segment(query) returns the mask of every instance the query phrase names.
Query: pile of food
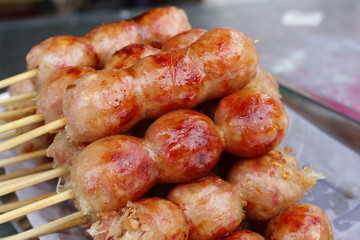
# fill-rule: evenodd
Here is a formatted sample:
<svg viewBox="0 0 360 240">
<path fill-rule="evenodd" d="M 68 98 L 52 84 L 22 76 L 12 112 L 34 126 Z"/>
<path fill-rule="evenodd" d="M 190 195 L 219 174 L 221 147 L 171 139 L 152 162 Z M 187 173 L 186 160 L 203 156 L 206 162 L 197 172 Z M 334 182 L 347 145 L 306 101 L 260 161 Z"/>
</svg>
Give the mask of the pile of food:
<svg viewBox="0 0 360 240">
<path fill-rule="evenodd" d="M 201 240 L 224 239 L 272 239 L 333 239 L 332 226 L 324 211 L 312 204 L 299 204 L 300 200 L 322 175 L 310 167 L 300 169 L 290 148 L 282 149 L 278 147 L 287 132 L 288 119 L 276 81 L 271 74 L 259 66 L 259 58 L 254 41 L 245 34 L 231 28 L 203 29 L 192 29 L 184 10 L 173 7 L 156 8 L 130 20 L 100 25 L 82 37 L 60 36 L 49 38 L 31 49 L 26 58 L 29 70 L 35 70 L 36 77 L 12 85 L 8 91 L 13 95 L 36 91 L 36 116 L 41 116 L 38 124 L 60 122 L 58 126 L 45 135 L 24 143 L 18 148 L 21 153 L 46 149 L 47 156 L 53 158 L 54 167 L 64 170 L 62 191 L 70 192 L 76 206 L 88 220 L 83 226 L 94 239 L 104 240 L 117 239 L 188 239 Z M 34 106 L 32 101 L 11 106 L 17 110 Z M 27 132 L 36 125 L 31 124 L 20 131 Z"/>
</svg>

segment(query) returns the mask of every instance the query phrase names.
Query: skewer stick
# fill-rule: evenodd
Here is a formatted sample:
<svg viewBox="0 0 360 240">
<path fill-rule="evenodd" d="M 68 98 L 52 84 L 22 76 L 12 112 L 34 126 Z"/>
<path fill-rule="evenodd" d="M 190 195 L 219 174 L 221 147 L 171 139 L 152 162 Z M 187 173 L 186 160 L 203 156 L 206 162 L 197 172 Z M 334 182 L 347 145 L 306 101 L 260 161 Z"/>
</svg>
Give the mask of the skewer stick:
<svg viewBox="0 0 360 240">
<path fill-rule="evenodd" d="M 25 176 L 17 178 L 4 181 L 0 182 L 0 188 L 6 186 L 10 184 L 13 184 L 17 182 L 24 181 L 28 179 L 28 176 Z"/>
<path fill-rule="evenodd" d="M 14 84 L 25 80 L 30 79 L 34 77 L 38 74 L 38 69 L 33 69 L 16 75 L 2 80 L 0 82 L 0 88 L 3 88 Z"/>
<path fill-rule="evenodd" d="M 51 192 L 53 193 L 49 193 L 39 196 L 38 196 L 20 201 L 11 202 L 6 204 L 0 205 L 0 213 L 4 213 L 21 207 L 25 206 L 31 203 L 36 202 L 40 200 L 44 199 L 57 194 L 56 192 Z"/>
<path fill-rule="evenodd" d="M 33 159 L 46 156 L 46 149 L 42 149 L 44 150 L 40 150 L 29 153 L 19 155 L 12 157 L 6 159 L 0 160 L 0 167 L 1 167 L 17 163 Z"/>
<path fill-rule="evenodd" d="M 56 204 L 73 198 L 74 194 L 72 190 L 70 189 L 58 194 L 49 197 L 30 204 L 0 215 L 0 224 L 4 223 L 6 222 L 17 218 L 23 216 L 27 214 Z"/>
<path fill-rule="evenodd" d="M 28 175 L 34 173 L 40 172 L 46 170 L 52 169 L 53 165 L 52 161 L 41 165 L 29 168 L 24 169 L 10 173 L 1 175 L 0 177 L 0 181 L 4 181 Z"/>
<path fill-rule="evenodd" d="M 12 137 L 19 135 L 17 131 L 10 131 L 12 132 L 8 132 L 6 133 L 0 134 L 0 141 L 11 138 Z"/>
<path fill-rule="evenodd" d="M 40 127 L 25 133 L 19 136 L 13 138 L 4 142 L 0 143 L 0 152 L 2 152 L 12 148 L 21 144 L 27 141 L 55 130 L 65 126 L 66 122 L 65 118 L 61 118 L 59 119 L 44 125 Z"/>
<path fill-rule="evenodd" d="M 21 119 L 10 122 L 0 126 L 0 133 L 3 133 L 8 131 L 17 129 L 31 124 L 40 122 L 44 120 L 44 115 L 42 114 L 35 114 Z"/>
<path fill-rule="evenodd" d="M 0 239 L 1 240 L 22 240 L 29 239 L 31 238 L 40 236 L 65 229 L 71 227 L 77 226 L 79 225 L 87 222 L 87 220 L 83 213 L 79 211 L 79 212 L 74 213 L 67 216 L 51 222 L 43 225 L 24 232 L 22 233 Z"/>
<path fill-rule="evenodd" d="M 65 174 L 69 172 L 70 171 L 63 167 L 59 167 L 54 169 L 39 173 L 37 173 L 27 176 L 9 180 L 1 182 L 0 187 L 0 196 L 28 187 L 48 180 L 56 178 Z"/>
<path fill-rule="evenodd" d="M 0 119 L 6 119 L 20 117 L 24 116 L 28 114 L 32 114 L 35 113 L 36 107 L 37 106 L 32 106 L 28 107 L 20 109 L 12 110 L 0 113 Z"/>
<path fill-rule="evenodd" d="M 0 106 L 3 106 L 17 102 L 32 99 L 36 96 L 36 92 L 28 92 L 30 93 L 26 93 L 15 95 L 5 99 L 0 99 Z"/>
<path fill-rule="evenodd" d="M 82 218 L 77 219 L 64 224 L 56 227 L 51 228 L 51 227 L 46 230 L 39 235 L 37 236 L 40 236 L 52 233 L 59 232 L 63 230 L 79 226 L 79 225 L 84 224 L 88 222 L 88 219 L 86 217 L 82 217 Z"/>
</svg>

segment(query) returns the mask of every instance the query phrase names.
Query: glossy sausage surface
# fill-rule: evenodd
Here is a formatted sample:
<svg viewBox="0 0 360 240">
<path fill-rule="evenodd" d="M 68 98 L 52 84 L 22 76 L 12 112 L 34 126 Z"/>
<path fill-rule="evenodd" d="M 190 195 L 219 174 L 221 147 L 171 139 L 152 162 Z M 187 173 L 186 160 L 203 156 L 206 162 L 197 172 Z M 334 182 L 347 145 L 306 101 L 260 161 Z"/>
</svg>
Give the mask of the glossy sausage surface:
<svg viewBox="0 0 360 240">
<path fill-rule="evenodd" d="M 255 232 L 249 231 L 251 230 L 242 229 L 240 230 L 238 230 L 230 234 L 223 238 L 220 239 L 223 240 L 265 240 L 265 238 L 259 234 Z"/>
<path fill-rule="evenodd" d="M 214 123 L 204 115 L 190 110 L 180 110 L 163 115 L 151 126 L 143 139 L 133 137 L 125 135 L 116 135 L 100 139 L 85 147 L 77 156 L 71 169 L 71 180 L 74 190 L 78 207 L 85 213 L 95 215 L 100 212 L 117 211 L 126 205 L 127 201 L 133 201 L 139 199 L 157 182 L 173 183 L 193 181 L 209 174 L 218 161 L 223 146 Z"/>
<path fill-rule="evenodd" d="M 308 240 L 333 240 L 334 238 L 332 227 L 330 222 L 326 214 L 322 209 L 315 205 L 309 204 L 299 204 L 290 208 L 279 215 L 271 219 L 265 233 L 266 239 L 273 240 L 288 240 L 286 239 L 299 240 L 305 239 Z"/>
<path fill-rule="evenodd" d="M 224 28 L 210 30 L 190 46 L 176 51 L 164 52 L 144 58 L 131 67 L 123 70 L 101 71 L 90 73 L 76 81 L 68 87 L 64 97 L 63 106 L 63 111 L 67 121 L 66 131 L 73 141 L 91 142 L 102 137 L 126 131 L 144 118 L 154 118 L 172 110 L 180 108 L 191 108 L 208 99 L 221 97 L 244 87 L 256 73 L 258 65 L 258 55 L 252 40 L 245 35 L 235 30 Z"/>
<path fill-rule="evenodd" d="M 98 221 L 94 223 L 88 231 L 95 240 L 130 239 L 163 240 L 184 240 L 188 239 L 189 228 L 185 218 L 180 208 L 173 203 L 164 199 L 156 198 L 147 198 L 134 202 L 129 202 L 125 208 L 119 213 L 113 214 L 109 216 L 104 216 Z"/>
<path fill-rule="evenodd" d="M 285 136 L 288 126 L 288 117 L 282 102 L 276 97 L 262 90 L 254 88 L 245 88 L 228 96 L 221 100 L 215 111 L 214 123 L 222 130 L 225 143 L 225 150 L 237 156 L 246 158 L 262 156 L 279 145 Z"/>
<path fill-rule="evenodd" d="M 216 176 L 211 175 L 193 183 L 179 185 L 170 191 L 167 199 L 175 203 L 182 208 L 190 226 L 190 232 L 189 239 L 196 240 L 207 240 L 216 239 L 236 229 L 244 218 L 243 209 L 245 202 L 241 195 L 237 192 L 236 188 L 232 186 L 227 182 Z"/>
<path fill-rule="evenodd" d="M 64 35 L 52 37 L 45 40 L 32 48 L 26 56 L 27 66 L 28 70 L 36 68 L 39 70 L 36 81 L 36 88 L 40 87 L 45 80 L 53 73 L 70 66 L 86 66 L 96 68 L 102 68 L 114 52 L 132 43 L 147 43 L 161 48 L 163 42 L 176 34 L 192 29 L 184 11 L 175 7 L 163 7 L 151 10 L 130 20 L 123 20 L 111 23 L 103 24 L 91 30 L 83 37 L 77 37 Z"/>
<path fill-rule="evenodd" d="M 233 166 L 228 175 L 228 181 L 237 188 L 247 202 L 245 209 L 248 218 L 256 220 L 267 220 L 271 218 L 300 201 L 308 189 L 315 185 L 317 180 L 323 176 L 310 167 L 299 169 L 295 157 L 280 149 L 276 149 L 261 157 L 245 159 L 240 160 Z"/>
</svg>

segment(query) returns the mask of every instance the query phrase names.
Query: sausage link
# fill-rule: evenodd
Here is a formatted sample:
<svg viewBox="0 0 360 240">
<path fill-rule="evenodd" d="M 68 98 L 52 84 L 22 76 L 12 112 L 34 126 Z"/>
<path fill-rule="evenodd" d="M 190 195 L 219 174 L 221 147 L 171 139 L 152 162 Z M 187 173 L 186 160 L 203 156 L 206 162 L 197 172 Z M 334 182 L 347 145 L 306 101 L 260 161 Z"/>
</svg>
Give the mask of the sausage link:
<svg viewBox="0 0 360 240">
<path fill-rule="evenodd" d="M 190 159 L 202 157 L 202 164 L 205 164 L 225 148 L 226 151 L 230 151 L 235 155 L 239 157 L 251 156 L 256 157 L 266 154 L 277 146 L 281 141 L 286 133 L 287 125 L 287 115 L 280 101 L 275 97 L 266 93 L 253 89 L 243 89 L 222 99 L 218 107 L 214 110 L 216 115 L 215 124 L 209 119 L 193 111 L 176 111 L 164 115 L 158 120 L 151 124 L 145 135 L 146 140 L 152 143 L 151 148 L 158 156 L 158 168 L 162 170 L 159 179 L 171 179 L 176 182 L 176 179 L 192 178 L 192 175 L 198 176 L 197 170 L 199 166 L 196 166 L 190 171 L 188 164 L 192 161 L 178 159 Z M 191 146 L 178 144 L 182 140 L 179 136 L 173 137 L 177 131 L 173 130 L 179 125 L 186 126 L 188 130 L 187 137 L 191 137 L 194 139 Z M 60 156 L 61 150 L 66 153 L 66 148 L 62 149 L 61 145 L 66 146 L 68 144 L 55 144 L 58 153 L 54 155 Z M 258 108 L 270 109 L 270 114 L 259 114 Z M 253 110 L 247 114 L 246 120 L 238 121 L 247 110 Z M 221 145 L 204 145 L 210 142 L 217 143 L 219 138 L 221 139 Z M 71 160 L 59 160 L 59 162 L 71 163 Z M 263 98 L 268 98 L 265 102 L 259 101 Z M 67 136 L 65 142 L 70 142 Z M 212 131 L 205 131 L 208 127 Z M 72 141 L 72 145 L 79 145 Z M 256 99 L 251 102 L 247 99 Z M 272 112 L 277 110 L 277 115 Z M 178 161 L 170 161 L 175 158 Z M 269 132 L 267 129 L 273 129 Z M 190 149 L 186 151 L 183 149 Z M 63 159 L 67 157 L 60 157 Z"/>
<path fill-rule="evenodd" d="M 26 57 L 27 65 L 27 69 L 39 68 L 36 83 L 37 88 L 53 73 L 70 66 L 85 66 L 97 68 L 103 67 L 105 63 L 114 52 L 119 49 L 133 43 L 148 43 L 161 48 L 162 43 L 171 37 L 181 32 L 192 29 L 184 11 L 175 7 L 165 7 L 154 9 L 132 19 L 103 24 L 91 30 L 83 37 L 77 37 L 64 35 L 52 37 L 47 39 L 30 49 Z"/>
<path fill-rule="evenodd" d="M 161 51 L 160 50 L 151 46 L 147 44 L 143 44 L 138 43 L 134 44 L 131 44 L 115 52 L 108 60 L 105 65 L 105 69 L 124 69 L 132 66 L 138 61 L 147 56 L 157 54 Z"/>
<path fill-rule="evenodd" d="M 174 50 L 182 48 L 187 47 L 197 40 L 198 39 L 207 31 L 203 29 L 190 29 L 192 30 L 185 31 L 178 34 L 164 42 L 163 46 L 162 47 L 162 51 L 167 51 Z"/>
<path fill-rule="evenodd" d="M 260 68 L 257 73 L 255 77 L 250 81 L 246 88 L 257 88 L 265 91 L 280 99 L 281 95 L 279 89 L 279 85 L 274 77 L 271 73 L 262 68 Z"/>
<path fill-rule="evenodd" d="M 123 209 L 121 214 L 113 214 L 109 216 L 102 217 L 102 219 L 92 224 L 91 228 L 88 231 L 95 240 L 128 239 L 167 240 L 165 239 L 180 240 L 184 240 L 188 239 L 189 227 L 181 210 L 178 206 L 171 202 L 164 199 L 156 198 L 148 198 L 146 199 L 142 199 L 133 203 L 129 202 L 125 208 Z"/>
<path fill-rule="evenodd" d="M 325 213 L 322 209 L 315 205 L 309 204 L 299 204 L 290 208 L 279 215 L 270 220 L 266 230 L 265 235 L 266 239 L 287 240 L 285 239 L 300 240 L 304 239 L 309 240 L 333 240 L 334 238 L 332 227 L 330 221 Z"/>
<path fill-rule="evenodd" d="M 144 58 L 131 67 L 123 70 L 101 71 L 90 73 L 79 79 L 69 86 L 65 94 L 63 104 L 63 111 L 67 121 L 66 131 L 72 140 L 82 142 L 91 142 L 102 137 L 123 132 L 129 129 L 142 119 L 157 117 L 165 113 L 178 108 L 191 108 L 208 99 L 221 97 L 233 92 L 245 86 L 256 73 L 258 65 L 258 55 L 252 40 L 245 35 L 235 30 L 223 28 L 219 28 L 207 32 L 198 40 L 188 47 L 176 51 L 164 52 Z"/>
<path fill-rule="evenodd" d="M 127 201 L 133 201 L 139 198 L 157 182 L 183 182 L 192 181 L 208 175 L 217 162 L 223 148 L 221 140 L 214 123 L 204 115 L 188 110 L 183 110 L 167 114 L 172 116 L 174 123 L 165 129 L 161 127 L 168 123 L 166 115 L 157 120 L 158 124 L 153 125 L 144 139 L 137 138 L 125 135 L 117 135 L 101 139 L 84 148 L 75 159 L 71 172 L 71 180 L 77 200 L 77 206 L 85 213 L 94 214 L 105 211 L 116 211 L 125 206 Z M 154 138 L 148 136 L 152 133 L 157 133 Z M 173 173 L 174 167 L 177 172 Z M 163 149 L 158 148 L 163 145 Z M 194 172 L 187 175 L 190 171 Z M 200 134 L 201 138 L 197 138 Z M 159 141 L 155 143 L 155 139 Z"/>
<path fill-rule="evenodd" d="M 226 141 L 220 136 L 224 135 L 218 127 L 206 116 L 191 110 L 178 110 L 164 115 L 155 121 L 149 128 L 145 134 L 145 139 L 140 139 L 123 135 L 117 135 L 101 139 L 92 143 L 77 156 L 72 169 L 72 182 L 79 201 L 79 207 L 86 212 L 92 211 L 97 212 L 104 210 L 108 211 L 121 208 L 129 200 L 135 200 L 142 194 L 149 190 L 156 182 L 169 183 L 189 182 L 205 176 L 213 169 L 226 145 Z M 122 166 L 134 161 L 134 168 L 124 172 Z M 118 199 L 113 204 L 109 204 L 106 200 L 111 198 Z M 139 184 L 127 185 L 123 182 L 142 182 Z M 141 165 L 148 167 L 139 169 Z M 102 187 L 103 184 L 112 188 Z M 95 187 L 93 182 L 100 185 Z M 236 115 L 231 115 L 235 120 Z M 236 140 L 236 136 L 231 136 Z M 139 175 L 145 177 L 135 177 Z M 229 117 L 228 122 L 232 121 Z M 239 101 L 237 104 L 242 105 Z M 140 170 L 145 172 L 139 173 Z"/>
<path fill-rule="evenodd" d="M 169 192 L 167 199 L 175 203 L 183 209 L 184 214 L 186 217 L 190 226 L 189 240 L 211 240 L 216 239 L 228 233 L 233 231 L 238 227 L 245 216 L 243 212 L 243 208 L 246 203 L 242 197 L 232 185 L 216 176 L 211 175 L 193 183 L 178 185 Z"/>
<path fill-rule="evenodd" d="M 254 198 L 249 198 L 248 191 L 261 191 L 258 199 L 260 208 L 267 208 L 270 201 L 271 207 L 276 209 L 271 218 L 298 201 L 298 196 L 291 200 L 293 204 L 289 205 L 281 199 L 293 194 L 287 192 L 293 188 L 299 189 L 303 178 L 308 180 L 312 176 L 314 184 L 318 178 L 317 173 L 311 169 L 306 168 L 299 170 L 296 165 L 296 160 L 279 150 L 275 150 L 262 158 L 256 159 L 242 159 L 234 167 L 227 182 L 211 175 L 191 183 L 178 185 L 169 192 L 167 199 L 179 206 L 187 220 L 188 227 L 183 228 L 189 228 L 189 239 L 209 239 L 207 240 L 218 239 L 222 236 L 231 233 L 223 239 L 265 239 L 258 234 L 244 230 L 233 232 L 239 225 L 244 218 L 243 208 L 247 216 L 251 218 Z M 267 239 L 287 239 L 286 236 L 293 234 L 301 239 L 313 232 L 324 237 L 318 239 L 333 239 L 331 225 L 323 211 L 316 207 L 297 207 L 293 207 L 271 220 L 266 232 Z M 122 218 L 122 221 L 118 221 L 113 225 L 111 229 L 122 229 L 127 219 L 119 212 L 116 218 Z M 240 186 L 238 181 L 233 181 L 236 177 L 243 179 L 248 186 Z M 288 191 L 273 191 L 276 184 Z M 285 183 L 277 180 L 279 175 L 286 180 L 297 177 Z M 160 217 L 162 213 L 153 213 L 151 219 Z M 100 215 L 99 223 L 104 215 L 106 220 L 107 213 L 103 211 Z M 138 217 L 137 222 L 146 221 L 146 218 Z M 262 184 L 253 185 L 252 181 Z M 249 166 L 249 160 L 254 164 Z M 101 225 L 106 229 L 106 223 Z M 270 163 L 264 163 L 264 159 Z M 267 178 L 273 178 L 270 182 Z M 304 196 L 304 190 L 300 196 Z M 117 234 L 116 230 L 111 234 Z M 249 215 L 248 211 L 252 211 Z"/>
<path fill-rule="evenodd" d="M 220 239 L 225 240 L 265 240 L 265 238 L 259 234 L 255 232 L 249 231 L 251 230 L 242 229 L 240 230 L 238 230 L 230 234 L 223 238 Z"/>
<path fill-rule="evenodd" d="M 65 36 L 58 36 L 49 38 L 32 48 L 26 56 L 27 69 L 31 69 L 38 68 L 38 74 L 35 82 L 36 88 L 40 87 L 52 73 L 62 70 L 64 68 L 71 66 L 86 66 L 95 68 L 98 64 L 98 58 L 92 46 L 86 42 L 83 37 Z"/>
<path fill-rule="evenodd" d="M 282 102 L 276 97 L 262 90 L 254 88 L 245 88 L 228 96 L 221 100 L 215 111 L 214 123 L 222 130 L 226 148 L 226 151 L 240 157 L 258 157 L 267 153 L 279 145 L 284 138 L 288 127 L 288 117 Z"/>
<path fill-rule="evenodd" d="M 37 107 L 37 113 L 46 113 L 45 123 L 47 123 L 63 117 L 62 110 L 62 102 L 66 87 L 77 79 L 89 72 L 93 72 L 96 71 L 92 68 L 88 67 L 75 66 L 66 68 L 53 74 L 42 84 L 39 90 L 36 103 Z"/>
<path fill-rule="evenodd" d="M 317 180 L 323 178 L 323 175 L 309 167 L 299 169 L 295 157 L 280 149 L 276 149 L 261 157 L 244 159 L 240 160 L 233 166 L 228 174 L 227 180 L 237 188 L 247 202 L 247 206 L 245 207 L 246 215 L 249 219 L 265 221 L 273 217 L 300 201 L 308 189 L 315 185 Z"/>
</svg>

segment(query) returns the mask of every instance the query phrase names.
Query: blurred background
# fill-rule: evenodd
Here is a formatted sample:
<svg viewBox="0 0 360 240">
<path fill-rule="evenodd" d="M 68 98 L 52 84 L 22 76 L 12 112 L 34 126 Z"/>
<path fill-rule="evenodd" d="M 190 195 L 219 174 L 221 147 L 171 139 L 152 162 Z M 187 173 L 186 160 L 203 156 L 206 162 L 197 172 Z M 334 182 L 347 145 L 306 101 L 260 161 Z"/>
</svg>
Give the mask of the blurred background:
<svg viewBox="0 0 360 240">
<path fill-rule="evenodd" d="M 216 1 L 224 3 L 226 1 L 214 0 L 0 0 L 0 19 L 17 19 L 21 18 L 45 15 L 63 15 L 81 12 L 88 12 L 108 9 L 130 7 L 142 7 L 146 6 L 169 5 L 175 5 L 187 3 L 211 2 Z M 230 1 L 232 0 L 225 0 Z"/>
</svg>

